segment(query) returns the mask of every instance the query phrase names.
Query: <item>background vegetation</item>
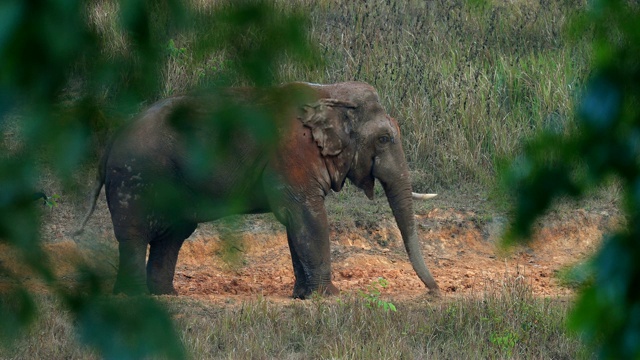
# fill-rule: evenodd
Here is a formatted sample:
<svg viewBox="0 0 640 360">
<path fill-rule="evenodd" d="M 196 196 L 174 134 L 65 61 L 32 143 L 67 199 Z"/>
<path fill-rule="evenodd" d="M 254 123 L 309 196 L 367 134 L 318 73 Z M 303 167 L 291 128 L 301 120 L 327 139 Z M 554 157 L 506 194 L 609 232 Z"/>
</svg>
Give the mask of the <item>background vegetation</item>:
<svg viewBox="0 0 640 360">
<path fill-rule="evenodd" d="M 401 122 L 405 148 L 411 167 L 421 174 L 416 181 L 425 189 L 455 188 L 461 185 L 491 186 L 496 183 L 497 166 L 502 159 L 512 157 L 521 150 L 522 140 L 545 128 L 565 134 L 573 129 L 573 105 L 589 73 L 590 37 L 569 39 L 565 33 L 569 19 L 584 7 L 585 1 L 481 1 L 473 2 L 446 0 L 424 1 L 308 1 L 278 2 L 281 8 L 306 14 L 309 18 L 309 37 L 325 66 L 311 67 L 289 62 L 280 65 L 274 78 L 284 81 L 303 81 L 326 83 L 355 80 L 368 82 L 376 87 L 387 110 Z M 193 41 L 188 38 L 174 38 L 169 45 L 171 56 L 165 72 L 163 96 L 188 90 L 208 76 L 212 76 L 233 62 L 233 56 L 227 52 L 199 63 L 192 55 Z"/>
<path fill-rule="evenodd" d="M 80 18 L 67 15 L 83 2 L 34 2 L 33 9 L 9 0 L 0 11 L 6 26 L 0 37 L 0 126 L 2 137 L 0 240 L 21 249 L 26 260 L 63 299 L 35 298 L 18 285 L 0 299 L 0 334 L 5 339 L 15 338 L 23 324 L 35 321 L 35 307 L 41 307 L 39 320 L 15 346 L 0 355 L 7 357 L 112 357 L 152 355 L 234 358 L 277 357 L 304 357 L 304 351 L 312 351 L 320 357 L 495 357 L 572 358 L 592 355 L 564 333 L 562 326 L 567 310 L 564 303 L 532 298 L 525 286 L 517 285 L 487 293 L 480 299 L 461 300 L 434 306 L 397 304 L 397 313 L 371 309 L 363 299 L 348 299 L 341 303 L 315 302 L 283 308 L 273 307 L 263 300 L 239 308 L 213 307 L 178 301 L 167 301 L 172 318 L 153 300 L 133 301 L 125 307 L 159 321 L 149 324 L 118 315 L 121 305 L 100 297 L 98 281 L 87 268 L 86 286 L 78 294 L 57 288 L 39 246 L 35 226 L 38 216 L 28 201 L 29 190 L 36 187 L 39 170 L 50 169 L 65 184 L 90 176 L 76 173 L 78 166 L 100 150 L 111 131 L 147 104 L 166 96 L 219 85 L 269 84 L 290 81 L 331 82 L 358 80 L 375 85 L 389 113 L 399 120 L 417 191 L 469 188 L 484 191 L 497 184 L 497 172 L 504 160 L 522 155 L 524 141 L 543 130 L 563 137 L 578 133 L 580 124 L 574 121 L 574 109 L 590 76 L 593 30 L 588 24 L 578 35 L 566 36 L 567 25 L 587 8 L 586 1 L 398 1 L 274 1 L 273 7 L 247 7 L 237 10 L 219 2 L 191 0 L 186 10 L 173 1 L 160 2 L 100 0 L 89 4 Z M 167 329 L 173 318 L 181 345 L 171 341 L 172 331 L 155 339 L 158 329 Z M 356 347 L 342 349 L 336 338 Z M 262 342 L 266 332 L 273 341 Z M 262 17 L 263 11 L 276 15 Z M 243 349 L 230 345 L 244 343 Z"/>
<path fill-rule="evenodd" d="M 562 34 L 569 17 L 584 5 L 582 1 L 493 1 L 465 2 L 444 0 L 431 2 L 401 1 L 342 3 L 338 6 L 312 10 L 312 32 L 319 40 L 328 66 L 323 73 L 313 72 L 306 77 L 319 82 L 358 79 L 372 83 L 377 87 L 388 110 L 401 121 L 407 155 L 414 169 L 422 171 L 424 184 L 434 188 L 454 188 L 461 184 L 494 185 L 497 160 L 515 155 L 520 149 L 521 140 L 544 128 L 552 128 L 562 132 L 571 130 L 572 101 L 585 78 L 588 67 L 588 42 L 567 42 Z M 286 73 L 288 77 L 304 77 L 301 72 Z"/>
</svg>

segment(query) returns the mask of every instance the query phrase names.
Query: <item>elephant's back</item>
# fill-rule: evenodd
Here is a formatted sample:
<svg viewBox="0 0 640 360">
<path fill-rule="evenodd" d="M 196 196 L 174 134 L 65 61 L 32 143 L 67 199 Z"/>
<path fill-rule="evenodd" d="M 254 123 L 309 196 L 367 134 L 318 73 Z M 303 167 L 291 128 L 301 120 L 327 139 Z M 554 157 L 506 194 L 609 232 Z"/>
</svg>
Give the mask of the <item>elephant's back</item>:
<svg viewBox="0 0 640 360">
<path fill-rule="evenodd" d="M 168 123 L 176 109 L 183 101 L 183 97 L 174 97 L 159 101 L 148 108 L 129 124 L 124 127 L 115 137 L 112 146 L 110 154 L 110 160 L 117 160 L 120 158 L 130 156 L 142 156 L 146 154 L 157 156 L 171 149 L 176 144 L 177 136 L 176 129 Z"/>
<path fill-rule="evenodd" d="M 105 178 L 106 184 L 115 181 L 121 182 L 131 177 L 135 180 L 139 177 L 144 176 L 144 181 L 148 181 L 156 175 L 162 174 L 166 176 L 168 170 L 174 168 L 175 157 L 178 151 L 176 131 L 169 123 L 169 118 L 182 98 L 168 98 L 155 103 L 134 120 L 119 131 L 113 140 L 106 159 Z"/>
</svg>

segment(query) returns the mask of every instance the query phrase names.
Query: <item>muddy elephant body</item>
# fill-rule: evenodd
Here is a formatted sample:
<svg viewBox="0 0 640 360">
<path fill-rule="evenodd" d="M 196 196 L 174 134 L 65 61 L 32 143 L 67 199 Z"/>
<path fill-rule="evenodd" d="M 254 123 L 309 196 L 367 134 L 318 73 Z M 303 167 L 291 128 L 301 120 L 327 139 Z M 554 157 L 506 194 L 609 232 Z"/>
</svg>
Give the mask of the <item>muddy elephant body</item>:
<svg viewBox="0 0 640 360">
<path fill-rule="evenodd" d="M 91 195 L 92 205 L 83 222 L 84 227 L 94 207 L 97 196 L 104 185 L 116 237 L 119 243 L 119 267 L 114 292 L 132 294 L 148 291 L 153 294 L 175 294 L 173 279 L 179 251 L 184 240 L 192 234 L 198 224 L 232 214 L 270 212 L 285 226 L 295 275 L 293 297 L 306 298 L 315 291 L 326 294 L 338 293 L 331 280 L 329 229 L 323 198 L 331 191 L 340 191 L 347 178 L 372 198 L 375 178 L 381 182 L 399 227 L 412 264 L 418 275 L 433 293 L 439 290 L 424 262 L 416 233 L 408 169 L 402 148 L 398 124 L 382 109 L 376 90 L 366 83 L 349 82 L 329 85 L 295 83 L 281 86 L 277 91 L 295 99 L 277 110 L 278 123 L 274 141 L 265 141 L 257 131 L 251 131 L 241 126 L 204 128 L 201 121 L 217 116 L 208 104 L 221 101 L 207 97 L 174 97 L 157 102 L 116 135 L 103 156 L 97 180 Z M 227 99 L 240 99 L 252 105 L 260 101 L 245 88 L 226 93 Z M 147 246 L 149 251 L 145 269 Z M 243 114 L 237 113 L 238 122 Z"/>
</svg>

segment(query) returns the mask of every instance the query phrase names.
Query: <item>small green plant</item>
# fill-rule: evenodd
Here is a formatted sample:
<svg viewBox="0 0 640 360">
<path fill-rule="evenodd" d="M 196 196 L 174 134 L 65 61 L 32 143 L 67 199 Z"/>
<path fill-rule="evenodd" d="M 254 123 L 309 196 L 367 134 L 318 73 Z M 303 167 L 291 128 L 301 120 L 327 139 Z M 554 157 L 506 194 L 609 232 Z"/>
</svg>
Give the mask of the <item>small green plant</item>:
<svg viewBox="0 0 640 360">
<path fill-rule="evenodd" d="M 454 303 L 450 304 L 449 304 L 444 311 L 444 313 L 448 318 L 453 320 L 455 318 L 459 316 L 459 311 L 458 304 Z"/>
<path fill-rule="evenodd" d="M 227 71 L 233 67 L 233 65 L 232 61 L 228 59 L 226 59 L 216 62 L 211 62 L 208 66 L 209 71 L 213 73 L 216 73 L 223 72 Z"/>
<path fill-rule="evenodd" d="M 61 199 L 60 195 L 56 194 L 51 195 L 53 196 L 47 197 L 44 201 L 45 205 L 51 209 L 58 206 L 57 200 Z"/>
<path fill-rule="evenodd" d="M 381 289 L 388 287 L 388 282 L 385 278 L 380 277 L 371 284 L 367 286 L 367 291 L 360 291 L 359 293 L 361 297 L 365 302 L 365 306 L 369 308 L 380 308 L 387 312 L 390 311 L 396 312 L 397 310 L 395 305 L 391 302 L 384 300 L 380 298 L 381 294 Z"/>
<path fill-rule="evenodd" d="M 172 38 L 168 42 L 166 49 L 169 55 L 172 57 L 178 58 L 185 55 L 187 50 L 185 47 L 176 47 L 175 42 Z"/>
<path fill-rule="evenodd" d="M 511 357 L 514 349 L 519 340 L 518 334 L 508 331 L 501 335 L 497 335 L 496 333 L 492 333 L 489 339 L 491 343 L 495 346 L 501 350 L 499 351 L 505 352 L 507 357 Z"/>
</svg>

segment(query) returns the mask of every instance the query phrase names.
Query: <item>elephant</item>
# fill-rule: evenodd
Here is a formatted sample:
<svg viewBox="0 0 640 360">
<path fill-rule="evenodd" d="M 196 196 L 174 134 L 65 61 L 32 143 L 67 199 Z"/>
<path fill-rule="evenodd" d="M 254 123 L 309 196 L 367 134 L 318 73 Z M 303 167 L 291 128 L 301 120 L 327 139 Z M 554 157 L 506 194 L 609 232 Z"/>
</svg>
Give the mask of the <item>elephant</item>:
<svg viewBox="0 0 640 360">
<path fill-rule="evenodd" d="M 285 226 L 295 277 L 292 297 L 302 299 L 309 298 L 314 291 L 325 296 L 340 293 L 332 281 L 328 219 L 324 203 L 327 193 L 340 191 L 347 179 L 373 200 L 375 179 L 382 185 L 415 272 L 432 294 L 439 295 L 439 288 L 424 261 L 415 225 L 413 199 L 435 196 L 413 193 L 398 122 L 383 110 L 377 91 L 371 85 L 361 82 L 345 82 L 325 85 L 297 82 L 274 87 L 273 93 L 286 95 L 275 98 L 256 94 L 269 93 L 247 88 L 234 88 L 212 95 L 186 95 L 167 98 L 152 105 L 113 137 L 100 161 L 97 178 L 89 196 L 89 207 L 78 232 L 84 228 L 95 207 L 103 185 L 119 249 L 119 265 L 113 292 L 117 294 L 177 294 L 173 282 L 178 254 L 183 243 L 194 231 L 198 224 L 233 214 L 273 212 L 277 220 Z M 265 142 L 256 133 L 245 129 L 251 121 L 242 118 L 246 115 L 240 108 L 231 112 L 233 123 L 246 124 L 230 128 L 203 129 L 202 123 L 221 114 L 214 109 L 228 102 L 235 102 L 251 106 L 263 106 L 272 110 L 276 121 L 275 141 Z M 206 150 L 216 159 L 202 160 L 193 148 Z M 149 252 L 145 267 L 147 247 Z"/>
</svg>

